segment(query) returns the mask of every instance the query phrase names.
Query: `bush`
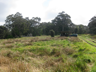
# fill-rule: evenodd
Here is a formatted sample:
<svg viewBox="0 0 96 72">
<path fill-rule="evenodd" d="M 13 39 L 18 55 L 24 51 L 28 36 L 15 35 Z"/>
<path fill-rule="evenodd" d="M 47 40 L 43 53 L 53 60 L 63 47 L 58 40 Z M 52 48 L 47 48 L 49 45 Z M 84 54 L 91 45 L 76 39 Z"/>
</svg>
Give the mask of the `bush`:
<svg viewBox="0 0 96 72">
<path fill-rule="evenodd" d="M 50 33 L 51 37 L 54 37 L 55 33 L 54 30 L 50 30 Z"/>
</svg>

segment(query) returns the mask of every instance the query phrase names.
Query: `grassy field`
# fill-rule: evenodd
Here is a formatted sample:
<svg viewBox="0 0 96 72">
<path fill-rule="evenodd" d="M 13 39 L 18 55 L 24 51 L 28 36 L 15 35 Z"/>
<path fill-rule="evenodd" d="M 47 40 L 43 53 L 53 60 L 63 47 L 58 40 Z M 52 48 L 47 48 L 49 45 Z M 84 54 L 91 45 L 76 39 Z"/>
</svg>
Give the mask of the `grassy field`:
<svg viewBox="0 0 96 72">
<path fill-rule="evenodd" d="M 82 35 L 79 37 L 91 45 L 95 47 L 96 47 L 96 36 L 86 35 Z"/>
<path fill-rule="evenodd" d="M 95 35 L 94 37 L 89 35 L 81 35 L 78 37 L 63 37 L 57 36 L 53 37 L 47 36 L 27 37 L 20 38 L 8 39 L 1 39 L 0 42 L 0 72 L 96 72 L 96 52 Z"/>
</svg>

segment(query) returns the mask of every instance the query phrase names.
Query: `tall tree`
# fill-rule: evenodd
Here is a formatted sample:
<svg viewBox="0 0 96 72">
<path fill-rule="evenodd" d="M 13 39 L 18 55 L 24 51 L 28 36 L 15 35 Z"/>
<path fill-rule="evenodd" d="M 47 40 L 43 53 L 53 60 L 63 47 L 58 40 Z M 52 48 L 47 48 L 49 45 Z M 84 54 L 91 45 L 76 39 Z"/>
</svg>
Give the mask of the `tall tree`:
<svg viewBox="0 0 96 72">
<path fill-rule="evenodd" d="M 89 29 L 89 32 L 92 34 L 96 34 L 96 16 L 95 16 L 91 18 L 88 25 Z"/>
<path fill-rule="evenodd" d="M 58 31 L 68 31 L 69 29 L 70 24 L 72 24 L 70 17 L 71 18 L 69 15 L 64 12 L 60 12 L 58 16 L 57 14 L 57 16 L 53 21 L 52 19 L 52 23 L 56 25 Z"/>
<path fill-rule="evenodd" d="M 22 16 L 18 11 L 14 16 L 13 14 L 8 16 L 7 17 L 5 21 L 6 22 L 4 26 L 9 29 L 14 37 L 19 37 L 24 33 L 28 31 L 28 27 L 26 23 L 27 21 L 25 19 L 24 20 Z"/>
<path fill-rule="evenodd" d="M 0 39 L 3 39 L 9 37 L 7 36 L 9 32 L 8 31 L 6 27 L 2 26 L 0 26 Z"/>
</svg>

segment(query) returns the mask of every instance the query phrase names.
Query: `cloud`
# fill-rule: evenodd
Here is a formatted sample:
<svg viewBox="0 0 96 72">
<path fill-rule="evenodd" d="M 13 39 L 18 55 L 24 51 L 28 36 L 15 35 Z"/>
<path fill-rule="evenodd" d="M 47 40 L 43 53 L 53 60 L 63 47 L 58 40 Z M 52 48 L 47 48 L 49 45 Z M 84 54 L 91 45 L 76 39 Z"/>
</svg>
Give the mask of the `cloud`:
<svg viewBox="0 0 96 72">
<path fill-rule="evenodd" d="M 12 0 L 0 0 L 0 24 L 2 24 L 3 23 L 4 25 L 5 18 L 6 20 L 6 16 L 10 13 L 10 8 L 14 7 L 14 4 Z"/>
<path fill-rule="evenodd" d="M 43 2 L 43 6 L 47 7 L 47 5 L 48 7 L 51 0 L 46 0 Z"/>
<path fill-rule="evenodd" d="M 7 7 L 9 7 L 4 3 L 0 3 L 0 21 L 3 21 L 5 17 L 4 17 L 8 9 Z"/>
<path fill-rule="evenodd" d="M 36 17 L 40 17 L 42 22 L 46 21 L 46 22 L 50 21 L 55 18 L 58 14 L 60 12 L 64 11 L 71 16 L 72 22 L 76 24 L 85 24 L 87 25 L 91 17 L 92 18 L 95 14 L 96 16 L 96 9 L 95 11 L 96 3 L 95 5 L 96 1 L 94 0 L 13 0 L 15 1 L 11 0 L 0 0 L 0 21 L 1 23 L 5 21 L 6 17 L 11 14 L 16 14 L 14 13 L 18 12 L 22 13 L 23 17 L 30 17 L 28 18 Z"/>
<path fill-rule="evenodd" d="M 42 18 L 44 7 L 43 6 L 43 2 L 46 0 L 18 0 L 16 3 L 16 8 L 11 10 L 11 12 L 15 12 L 13 13 L 18 12 L 19 12 L 23 14 L 24 17 L 30 17 L 31 18 L 35 16 L 41 16 Z"/>
<path fill-rule="evenodd" d="M 46 14 L 44 18 L 44 19 L 46 22 L 50 22 L 52 20 L 56 17 L 58 13 L 56 13 L 49 11 L 51 12 L 46 12 Z"/>
<path fill-rule="evenodd" d="M 55 16 L 54 13 L 55 14 L 60 13 L 58 12 L 64 11 L 71 16 L 71 20 L 72 18 L 73 23 L 78 24 L 82 24 L 87 25 L 91 17 L 95 15 L 96 13 L 96 9 L 95 11 L 96 3 L 95 5 L 96 1 L 94 0 L 51 0 L 49 4 L 49 5 L 46 10 L 47 14 L 45 15 L 49 14 L 48 15 L 53 14 L 52 16 L 50 16 L 51 17 L 46 16 L 48 17 L 45 19 L 52 18 L 53 15 L 54 17 Z"/>
</svg>

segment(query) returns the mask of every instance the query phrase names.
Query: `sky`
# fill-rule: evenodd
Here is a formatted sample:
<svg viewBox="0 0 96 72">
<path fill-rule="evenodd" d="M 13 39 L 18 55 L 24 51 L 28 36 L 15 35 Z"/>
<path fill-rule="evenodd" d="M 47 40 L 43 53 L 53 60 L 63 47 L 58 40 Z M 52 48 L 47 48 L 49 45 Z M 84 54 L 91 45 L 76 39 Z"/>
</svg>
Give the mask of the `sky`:
<svg viewBox="0 0 96 72">
<path fill-rule="evenodd" d="M 89 21 L 92 17 L 96 15 L 96 0 L 0 0 L 0 25 L 3 25 L 5 22 L 7 16 L 12 14 L 16 14 L 16 12 L 17 12 L 21 13 L 24 18 L 27 17 L 29 17 L 30 20 L 32 17 L 39 17 L 41 18 L 41 22 L 48 22 L 54 19 L 58 14 L 59 13 L 63 11 L 72 17 L 71 18 L 71 19 L 73 23 L 78 25 L 79 24 L 88 25 Z"/>
</svg>

